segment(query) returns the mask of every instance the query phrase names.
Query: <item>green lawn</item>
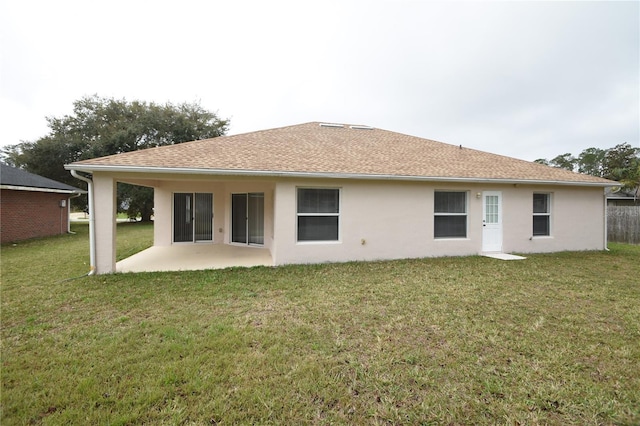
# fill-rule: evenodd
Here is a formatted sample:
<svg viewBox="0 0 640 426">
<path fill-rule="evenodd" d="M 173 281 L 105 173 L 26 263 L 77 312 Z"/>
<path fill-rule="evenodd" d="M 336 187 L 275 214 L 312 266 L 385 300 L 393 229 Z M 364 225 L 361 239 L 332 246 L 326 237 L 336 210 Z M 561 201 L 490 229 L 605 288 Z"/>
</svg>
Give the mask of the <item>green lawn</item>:
<svg viewBox="0 0 640 426">
<path fill-rule="evenodd" d="M 508 262 L 476 257 L 186 272 L 113 275 L 64 280 L 88 272 L 88 243 L 86 225 L 75 225 L 76 234 L 1 247 L 2 424 L 308 424 L 640 424 L 640 246 L 612 245 L 611 251 L 535 255 L 526 260 Z M 123 224 L 118 227 L 118 259 L 150 245 L 152 229 L 149 225 Z"/>
</svg>

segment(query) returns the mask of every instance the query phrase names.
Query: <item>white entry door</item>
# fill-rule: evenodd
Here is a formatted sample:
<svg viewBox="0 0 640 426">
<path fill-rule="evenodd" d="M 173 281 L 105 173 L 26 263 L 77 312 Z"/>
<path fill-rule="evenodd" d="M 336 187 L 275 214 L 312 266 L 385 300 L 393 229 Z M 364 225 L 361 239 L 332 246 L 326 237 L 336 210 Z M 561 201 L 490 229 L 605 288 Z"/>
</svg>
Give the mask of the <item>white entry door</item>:
<svg viewBox="0 0 640 426">
<path fill-rule="evenodd" d="M 485 191 L 483 194 L 483 217 L 482 252 L 502 252 L 503 233 L 502 228 L 502 204 L 501 200 L 502 196 L 500 191 Z"/>
</svg>

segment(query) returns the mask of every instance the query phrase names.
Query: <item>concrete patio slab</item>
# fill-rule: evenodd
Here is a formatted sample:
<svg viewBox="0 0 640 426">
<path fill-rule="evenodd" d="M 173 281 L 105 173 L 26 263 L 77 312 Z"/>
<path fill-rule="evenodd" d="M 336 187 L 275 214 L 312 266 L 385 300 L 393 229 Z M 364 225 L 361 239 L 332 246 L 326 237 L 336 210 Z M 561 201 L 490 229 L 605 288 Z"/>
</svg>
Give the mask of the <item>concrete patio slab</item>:
<svg viewBox="0 0 640 426">
<path fill-rule="evenodd" d="M 482 253 L 483 256 L 497 259 L 502 260 L 524 260 L 527 258 L 525 257 L 520 256 L 504 253 Z"/>
<path fill-rule="evenodd" d="M 218 269 L 233 267 L 272 266 L 273 262 L 269 250 L 265 248 L 248 246 L 237 246 L 222 244 L 178 244 L 170 246 L 153 246 L 116 263 L 116 272 L 147 272 L 193 270 Z"/>
</svg>

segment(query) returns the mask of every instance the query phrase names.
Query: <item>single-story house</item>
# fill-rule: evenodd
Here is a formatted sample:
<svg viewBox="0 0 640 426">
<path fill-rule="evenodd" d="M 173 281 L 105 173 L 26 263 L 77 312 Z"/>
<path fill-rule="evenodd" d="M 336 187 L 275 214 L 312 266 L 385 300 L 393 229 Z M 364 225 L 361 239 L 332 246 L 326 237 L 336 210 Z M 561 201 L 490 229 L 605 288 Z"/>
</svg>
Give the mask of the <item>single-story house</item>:
<svg viewBox="0 0 640 426">
<path fill-rule="evenodd" d="M 86 191 L 4 164 L 0 162 L 0 230 L 2 243 L 12 242 L 34 238 L 63 234 L 69 232 L 69 209 L 70 199 Z"/>
<path fill-rule="evenodd" d="M 116 181 L 154 187 L 154 247 L 225 246 L 240 250 L 262 249 L 271 265 L 468 255 L 490 252 L 551 252 L 569 250 L 601 250 L 606 248 L 606 203 L 603 188 L 619 185 L 608 180 L 494 154 L 366 126 L 315 122 L 171 145 L 76 162 L 64 167 L 90 184 L 95 211 L 95 273 L 117 272 L 115 249 Z"/>
</svg>

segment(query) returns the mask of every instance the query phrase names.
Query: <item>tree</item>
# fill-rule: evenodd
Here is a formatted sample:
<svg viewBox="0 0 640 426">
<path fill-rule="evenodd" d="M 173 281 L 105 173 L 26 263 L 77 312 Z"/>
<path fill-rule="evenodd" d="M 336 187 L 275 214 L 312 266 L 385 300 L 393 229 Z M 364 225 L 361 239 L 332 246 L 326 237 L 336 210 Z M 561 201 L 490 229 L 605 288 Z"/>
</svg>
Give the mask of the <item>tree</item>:
<svg viewBox="0 0 640 426">
<path fill-rule="evenodd" d="M 550 165 L 557 168 L 561 168 L 572 171 L 574 170 L 576 162 L 576 158 L 569 153 L 564 153 L 566 154 L 559 155 L 554 158 L 550 161 Z"/>
<path fill-rule="evenodd" d="M 581 152 L 577 160 L 578 172 L 594 176 L 602 177 L 604 160 L 607 151 L 599 148 L 587 148 Z"/>
<path fill-rule="evenodd" d="M 93 95 L 74 101 L 73 113 L 60 118 L 48 117 L 49 134 L 33 142 L 23 142 L 3 149 L 2 156 L 5 162 L 43 176 L 75 186 L 81 185 L 63 166 L 76 161 L 103 156 L 224 135 L 228 129 L 228 120 L 220 119 L 217 114 L 206 110 L 197 103 L 167 104 L 162 105 L 138 101 L 131 102 Z M 126 211 L 130 217 L 141 216 L 143 220 L 149 220 L 153 205 L 153 189 L 118 184 L 118 204 L 120 211 Z"/>
<path fill-rule="evenodd" d="M 534 161 L 537 163 L 574 170 L 576 165 L 578 172 L 600 177 L 602 177 L 620 182 L 623 190 L 629 190 L 640 196 L 640 148 L 634 148 L 628 143 L 623 143 L 615 146 L 615 147 L 604 150 L 597 148 L 588 148 L 582 151 L 577 159 L 568 153 L 560 155 L 549 161 L 545 159 L 538 159 Z"/>
<path fill-rule="evenodd" d="M 548 160 L 543 158 L 539 158 L 539 159 L 534 160 L 534 162 L 540 164 L 544 165 L 549 166 L 550 164 Z"/>
<path fill-rule="evenodd" d="M 603 176 L 605 178 L 622 182 L 634 179 L 640 160 L 640 148 L 635 148 L 627 143 L 622 143 L 606 151 L 603 161 Z"/>
</svg>

